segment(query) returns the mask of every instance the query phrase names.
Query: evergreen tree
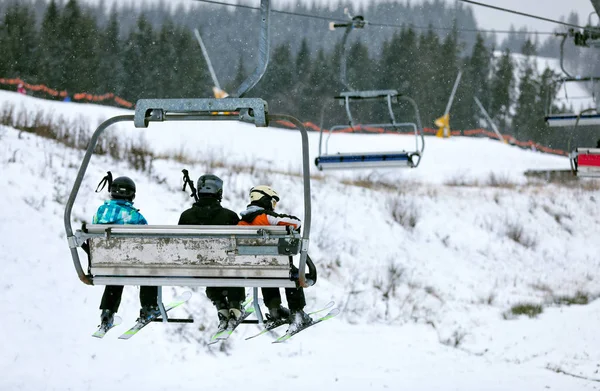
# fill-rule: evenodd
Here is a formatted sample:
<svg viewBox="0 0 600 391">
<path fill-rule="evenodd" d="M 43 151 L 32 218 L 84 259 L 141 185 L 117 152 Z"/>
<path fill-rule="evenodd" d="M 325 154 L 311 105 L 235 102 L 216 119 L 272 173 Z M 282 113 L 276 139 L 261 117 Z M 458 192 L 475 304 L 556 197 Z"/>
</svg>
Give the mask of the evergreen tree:
<svg viewBox="0 0 600 391">
<path fill-rule="evenodd" d="M 517 99 L 513 121 L 514 136 L 518 139 L 529 139 L 532 128 L 535 124 L 536 120 L 533 115 L 537 111 L 536 106 L 542 102 L 537 100 L 538 94 L 535 79 L 535 72 L 530 60 L 525 59 L 519 83 L 519 95 Z"/>
<path fill-rule="evenodd" d="M 244 55 L 240 53 L 238 59 L 238 63 L 234 80 L 228 84 L 227 91 L 230 93 L 237 90 L 237 88 L 241 86 L 248 76 L 245 68 L 244 61 Z"/>
<path fill-rule="evenodd" d="M 38 82 L 45 84 L 53 88 L 60 88 L 62 81 L 62 72 L 63 54 L 61 44 L 61 39 L 59 33 L 60 13 L 55 1 L 51 0 L 44 15 L 41 27 L 38 51 L 40 53 L 39 74 Z"/>
<path fill-rule="evenodd" d="M 491 82 L 491 91 L 489 109 L 489 115 L 498 125 L 501 130 L 506 128 L 511 106 L 513 101 L 514 75 L 514 64 L 510 54 L 510 50 L 505 49 L 495 66 Z"/>
<path fill-rule="evenodd" d="M 79 80 L 78 73 L 80 71 L 78 54 L 78 27 L 80 27 L 82 14 L 79 6 L 76 0 L 69 0 L 62 11 L 58 26 L 58 37 L 60 44 L 61 57 L 60 68 L 60 83 L 54 88 L 61 89 L 65 89 L 69 91 L 82 91 L 77 84 Z"/>
<path fill-rule="evenodd" d="M 306 84 L 310 75 L 311 69 L 311 63 L 310 50 L 307 39 L 303 38 L 301 45 L 296 57 L 295 68 L 295 83 L 299 83 Z"/>
<path fill-rule="evenodd" d="M 2 48 L 2 55 L 0 61 L 0 69 L 3 75 L 11 77 L 19 77 L 31 81 L 36 78 L 37 70 L 36 64 L 37 60 L 36 46 L 37 34 L 35 28 L 35 18 L 32 10 L 29 4 L 22 5 L 15 3 L 9 6 L 4 16 L 2 28 L 0 31 L 0 44 Z"/>
<path fill-rule="evenodd" d="M 457 109 L 453 111 L 458 115 L 452 123 L 459 129 L 472 129 L 481 126 L 483 115 L 473 99 L 477 97 L 486 109 L 489 104 L 490 53 L 485 45 L 484 38 L 478 34 L 470 56 L 465 63 L 461 85 L 457 95 L 458 102 Z"/>
<path fill-rule="evenodd" d="M 370 90 L 374 89 L 373 79 L 376 74 L 374 71 L 374 67 L 369 56 L 368 47 L 358 40 L 346 52 L 347 68 L 347 81 L 352 88 L 359 90 Z"/>
<path fill-rule="evenodd" d="M 154 80 L 152 80 L 153 71 L 152 62 L 152 55 L 154 52 L 154 42 L 156 42 L 153 29 L 142 13 L 138 18 L 136 27 L 131 30 L 125 44 L 123 56 L 123 64 L 124 68 L 122 84 L 124 89 L 123 94 L 125 99 L 131 101 L 136 101 L 142 98 L 148 98 L 157 97 L 154 93 Z"/>
<path fill-rule="evenodd" d="M 108 23 L 100 34 L 98 48 L 99 46 L 99 56 L 97 68 L 97 93 L 107 93 L 111 92 L 121 96 L 120 80 L 123 80 L 123 69 L 120 56 L 122 44 L 120 37 L 119 15 L 114 5 L 109 17 Z"/>
<path fill-rule="evenodd" d="M 171 98 L 177 96 L 177 89 L 172 87 L 183 82 L 180 63 L 181 57 L 176 51 L 175 44 L 176 27 L 169 18 L 163 25 L 158 35 L 156 52 L 158 56 L 151 60 L 156 68 L 155 91 L 158 97 Z"/>
<path fill-rule="evenodd" d="M 296 107 L 296 115 L 303 121 L 311 117 L 310 107 L 314 98 L 314 89 L 309 80 L 311 73 L 311 61 L 309 45 L 305 37 L 296 56 L 295 81 L 292 91 L 293 95 L 298 97 Z"/>
<path fill-rule="evenodd" d="M 182 98 L 192 98 L 200 96 L 212 96 L 212 87 L 213 83 L 208 72 L 206 63 L 196 40 L 189 29 L 184 26 L 179 26 L 175 32 L 175 50 L 177 54 L 176 59 L 178 77 L 176 82 L 170 83 L 175 97 Z M 159 56 L 162 54 L 158 53 L 148 58 L 148 61 L 153 61 L 155 56 Z M 172 66 L 167 63 L 163 66 Z M 157 72 L 161 72 L 160 68 Z M 171 63 L 174 61 L 167 61 Z"/>
<path fill-rule="evenodd" d="M 445 60 L 440 55 L 440 43 L 438 37 L 431 27 L 426 34 L 419 35 L 418 54 L 415 59 L 419 65 L 415 74 L 415 83 L 416 89 L 414 98 L 418 103 L 420 110 L 424 127 L 433 127 L 435 119 L 441 116 L 443 113 L 447 102 L 448 96 L 444 96 L 440 89 L 442 85 L 439 78 L 439 74 L 440 62 Z"/>
</svg>

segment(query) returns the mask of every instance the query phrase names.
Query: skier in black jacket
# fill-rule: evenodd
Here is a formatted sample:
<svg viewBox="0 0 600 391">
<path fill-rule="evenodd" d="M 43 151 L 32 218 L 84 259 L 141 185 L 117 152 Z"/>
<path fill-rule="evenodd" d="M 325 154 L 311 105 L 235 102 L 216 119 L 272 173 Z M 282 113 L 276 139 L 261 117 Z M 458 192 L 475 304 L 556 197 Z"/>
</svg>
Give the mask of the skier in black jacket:
<svg viewBox="0 0 600 391">
<path fill-rule="evenodd" d="M 202 176 L 198 179 L 197 186 L 197 191 L 198 201 L 193 206 L 182 213 L 179 220 L 179 225 L 237 225 L 240 220 L 236 213 L 228 209 L 222 207 L 220 203 L 222 198 L 223 190 L 223 182 L 218 176 L 207 174 Z M 221 331 L 226 329 L 230 320 L 234 322 L 239 318 L 242 312 L 242 303 L 245 297 L 245 288 L 241 287 L 206 287 L 206 294 L 216 307 L 218 311 L 219 325 L 219 330 Z"/>
</svg>

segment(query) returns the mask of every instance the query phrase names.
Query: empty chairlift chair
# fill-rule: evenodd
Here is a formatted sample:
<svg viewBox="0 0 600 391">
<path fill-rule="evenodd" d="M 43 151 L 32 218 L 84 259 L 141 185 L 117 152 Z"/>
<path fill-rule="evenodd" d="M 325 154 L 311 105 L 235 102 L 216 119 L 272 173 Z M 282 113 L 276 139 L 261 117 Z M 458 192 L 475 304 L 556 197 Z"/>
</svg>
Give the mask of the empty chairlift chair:
<svg viewBox="0 0 600 391">
<path fill-rule="evenodd" d="M 574 174 L 580 177 L 600 177 L 600 150 L 597 143 L 596 147 L 573 147 L 573 136 L 569 140 L 569 150 L 571 151 L 569 155 L 571 168 Z M 552 127 L 573 127 L 573 134 L 577 132 L 580 126 L 596 126 L 600 125 L 600 116 L 595 108 L 584 110 L 578 114 L 564 114 L 548 116 L 546 118 L 548 125 Z"/>
<path fill-rule="evenodd" d="M 600 177 L 600 139 L 595 147 L 573 147 L 573 138 L 581 126 L 600 126 L 600 116 L 598 107 L 583 110 L 579 113 L 555 114 L 551 113 L 545 117 L 546 123 L 551 127 L 573 127 L 573 135 L 569 138 L 570 163 L 573 173 L 579 177 Z M 594 89 L 597 87 L 598 77 L 584 77 L 571 75 L 564 67 L 564 44 L 569 37 L 574 37 L 576 46 L 593 47 L 600 47 L 598 39 L 592 38 L 598 36 L 595 32 L 593 36 L 587 36 L 588 32 L 581 33 L 572 30 L 567 33 L 562 34 L 563 38 L 560 46 L 561 52 L 560 66 L 565 76 L 562 80 L 566 92 L 566 83 L 591 83 Z M 598 104 L 594 99 L 597 106 Z"/>
<path fill-rule="evenodd" d="M 346 45 L 349 34 L 353 29 L 363 28 L 366 23 L 361 16 L 357 16 L 347 23 L 331 23 L 331 29 L 342 27 L 346 29 L 342 42 L 342 51 L 340 69 L 341 82 L 349 91 L 341 92 L 339 96 L 333 98 L 345 106 L 348 123 L 343 125 L 336 125 L 324 130 L 323 121 L 328 103 L 323 107 L 321 119 L 318 156 L 314 161 L 319 170 L 389 167 L 416 168 L 419 164 L 424 150 L 424 140 L 418 107 L 413 99 L 399 94 L 396 90 L 373 90 L 359 91 L 355 90 L 348 84 L 346 76 Z M 362 127 L 396 131 L 408 128 L 415 132 L 415 149 L 410 151 L 403 150 L 376 152 L 345 152 L 329 153 L 329 140 L 332 134 L 349 127 L 354 130 L 357 125 L 351 112 L 351 102 L 378 101 L 386 103 L 390 122 L 359 125 Z M 414 108 L 416 122 L 397 122 L 392 107 L 401 100 L 407 101 Z M 327 135 L 326 140 L 323 140 L 325 132 Z"/>
</svg>

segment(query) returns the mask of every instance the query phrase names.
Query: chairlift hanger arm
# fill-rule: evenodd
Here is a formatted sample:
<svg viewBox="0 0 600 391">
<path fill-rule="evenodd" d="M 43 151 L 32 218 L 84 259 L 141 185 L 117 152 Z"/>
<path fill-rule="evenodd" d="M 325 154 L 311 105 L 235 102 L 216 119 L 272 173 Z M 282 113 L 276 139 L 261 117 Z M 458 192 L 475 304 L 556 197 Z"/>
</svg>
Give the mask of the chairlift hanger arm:
<svg viewBox="0 0 600 391">
<path fill-rule="evenodd" d="M 259 39 L 258 56 L 258 63 L 255 70 L 238 88 L 232 95 L 234 97 L 242 97 L 259 82 L 265 73 L 269 62 L 270 38 L 270 0 L 261 0 L 260 4 L 261 22 L 261 27 Z"/>
<path fill-rule="evenodd" d="M 343 35 L 341 46 L 340 73 L 340 79 L 343 86 L 350 90 L 355 90 L 349 84 L 347 80 L 347 53 L 346 46 L 349 34 L 354 29 L 363 28 L 367 23 L 361 15 L 353 17 L 349 14 L 348 7 L 344 11 L 351 19 L 351 21 L 346 23 L 330 23 L 330 29 L 333 30 L 336 28 L 345 28 L 344 37 Z"/>
</svg>

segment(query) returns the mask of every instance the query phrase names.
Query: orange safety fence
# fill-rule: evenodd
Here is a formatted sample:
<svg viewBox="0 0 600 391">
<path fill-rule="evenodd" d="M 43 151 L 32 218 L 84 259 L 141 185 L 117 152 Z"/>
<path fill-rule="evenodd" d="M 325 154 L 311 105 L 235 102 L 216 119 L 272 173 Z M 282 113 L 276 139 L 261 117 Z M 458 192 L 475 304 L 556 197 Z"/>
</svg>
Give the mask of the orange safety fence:
<svg viewBox="0 0 600 391">
<path fill-rule="evenodd" d="M 21 84 L 25 89 L 37 92 L 44 92 L 54 97 L 61 97 L 63 98 L 68 96 L 68 91 L 58 91 L 41 84 L 36 85 L 30 84 L 18 78 L 9 79 L 5 78 L 0 78 L 0 84 L 13 85 L 17 85 Z M 123 107 L 131 108 L 135 105 L 111 93 L 109 93 L 102 95 L 95 95 L 87 93 L 76 93 L 72 95 L 74 100 L 83 100 L 93 102 L 101 102 L 109 100 L 113 100 L 117 104 Z"/>
<path fill-rule="evenodd" d="M 503 134 L 502 137 L 506 142 L 512 145 L 516 145 L 522 148 L 534 149 L 541 152 L 558 155 L 566 156 L 570 155 L 567 152 L 559 149 L 553 149 L 542 145 L 533 141 L 519 141 L 512 136 Z M 350 127 L 334 130 L 333 133 L 377 133 L 400 134 L 415 134 L 411 131 L 393 130 L 371 127 L 357 124 L 354 128 Z M 456 130 L 451 132 L 451 136 L 468 137 L 474 137 L 481 136 L 498 140 L 496 133 L 483 129 L 473 129 L 464 131 Z M 315 131 L 320 131 L 320 127 L 311 122 L 306 122 L 302 124 L 308 129 Z M 280 120 L 275 122 L 285 127 L 291 128 L 295 127 L 292 122 Z M 430 128 L 423 128 L 423 134 L 436 134 L 438 130 Z"/>
<path fill-rule="evenodd" d="M 6 79 L 8 78 L 0 78 L 0 84 L 15 85 L 21 84 L 26 89 L 37 92 L 42 91 L 50 95 L 55 97 L 59 96 L 64 98 L 68 95 L 67 91 L 58 91 L 50 88 L 44 85 L 32 85 L 18 78 Z M 559 155 L 568 156 L 569 154 L 562 150 L 549 148 L 531 140 L 527 141 L 522 141 L 516 140 L 512 135 L 501 135 L 504 140 L 509 143 L 524 148 L 534 149 L 541 152 Z M 74 100 L 84 100 L 92 102 L 101 102 L 112 99 L 117 104 L 123 107 L 132 108 L 133 104 L 111 93 L 100 95 L 95 95 L 87 93 L 76 93 L 72 95 Z M 359 125 L 336 130 L 333 133 L 370 133 L 409 134 L 414 133 L 410 131 L 402 131 Z M 481 136 L 487 137 L 493 139 L 498 139 L 497 135 L 493 132 L 483 129 L 472 129 L 463 131 L 457 130 L 451 132 L 451 136 L 462 136 L 466 137 Z M 303 125 L 307 128 L 313 131 L 320 131 L 320 127 L 311 122 L 304 122 Z M 294 128 L 294 124 L 288 121 L 279 120 L 275 122 L 285 127 Z M 438 130 L 430 128 L 423 128 L 424 134 L 436 134 Z"/>
</svg>

